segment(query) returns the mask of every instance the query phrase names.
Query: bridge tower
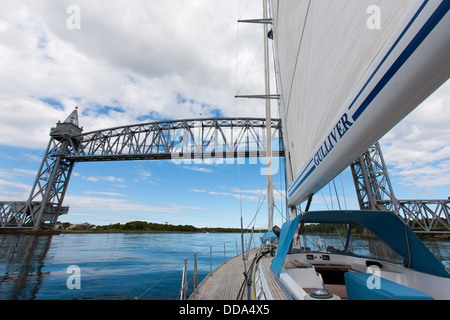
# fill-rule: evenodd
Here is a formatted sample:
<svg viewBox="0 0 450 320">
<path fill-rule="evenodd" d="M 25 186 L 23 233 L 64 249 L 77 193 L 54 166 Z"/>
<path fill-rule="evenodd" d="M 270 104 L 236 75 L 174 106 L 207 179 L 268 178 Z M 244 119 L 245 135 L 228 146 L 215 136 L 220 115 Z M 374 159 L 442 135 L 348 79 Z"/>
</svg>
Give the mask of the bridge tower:
<svg viewBox="0 0 450 320">
<path fill-rule="evenodd" d="M 351 168 L 358 200 L 359 204 L 361 210 L 378 210 L 391 211 L 397 213 L 415 232 L 434 233 L 450 233 L 450 199 L 434 200 L 400 200 L 395 197 L 379 142 L 377 142 L 351 164 Z"/>
<path fill-rule="evenodd" d="M 64 122 L 58 122 L 54 128 L 51 128 L 50 135 L 50 140 L 28 200 L 26 203 L 22 217 L 22 221 L 16 221 L 18 226 L 32 225 L 34 230 L 42 229 L 44 222 L 49 223 L 51 228 L 55 225 L 59 216 L 68 212 L 68 207 L 63 207 L 63 202 L 74 163 L 66 160 L 65 157 L 73 155 L 81 140 L 75 137 L 80 137 L 83 129 L 79 127 L 78 120 L 78 112 L 76 108 L 67 118 Z"/>
</svg>

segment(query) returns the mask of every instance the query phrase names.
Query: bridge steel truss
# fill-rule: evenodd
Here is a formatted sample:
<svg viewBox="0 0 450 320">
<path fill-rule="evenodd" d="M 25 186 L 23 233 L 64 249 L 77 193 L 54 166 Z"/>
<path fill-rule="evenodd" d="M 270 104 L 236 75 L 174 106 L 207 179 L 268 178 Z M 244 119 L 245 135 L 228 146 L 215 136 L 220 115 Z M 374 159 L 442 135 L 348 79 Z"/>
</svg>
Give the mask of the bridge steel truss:
<svg viewBox="0 0 450 320">
<path fill-rule="evenodd" d="M 67 156 L 68 160 L 77 162 L 86 161 L 136 160 L 155 160 L 168 159 L 186 161 L 197 159 L 209 159 L 261 157 L 266 157 L 266 135 L 264 131 L 266 127 L 266 120 L 257 118 L 222 118 L 218 119 L 197 119 L 148 123 L 101 130 L 83 134 L 82 142 L 73 155 Z M 271 124 L 272 129 L 271 136 L 278 146 L 271 154 L 276 157 L 285 155 L 282 145 L 281 124 L 281 119 L 272 119 Z"/>
<path fill-rule="evenodd" d="M 83 134 L 78 125 L 78 116 L 76 110 L 64 122 L 51 129 L 49 143 L 28 200 L 24 202 L 0 202 L 0 229 L 34 229 L 53 228 L 60 215 L 67 213 L 69 208 L 62 205 L 74 165 L 76 162 L 131 160 L 150 160 L 171 159 L 179 163 L 197 163 L 203 159 L 209 159 L 233 164 L 236 158 L 245 158 L 266 157 L 266 119 L 250 118 L 197 119 L 173 121 L 166 121 L 138 124 L 95 131 Z M 280 119 L 271 119 L 272 156 L 281 158 L 284 154 L 281 124 Z"/>
<path fill-rule="evenodd" d="M 361 210 L 385 210 L 395 212 L 416 232 L 429 233 L 450 233 L 449 217 L 450 207 L 450 199 L 444 200 L 400 200 L 395 197 L 388 173 L 379 143 L 377 143 L 352 163 L 351 168 L 358 199 Z"/>
<path fill-rule="evenodd" d="M 59 123 L 51 130 L 49 143 L 28 200 L 21 202 L 0 202 L 0 229 L 34 229 L 53 228 L 60 215 L 68 213 L 69 208 L 63 205 L 64 198 L 75 162 L 92 161 L 143 160 L 155 160 L 170 159 L 175 162 L 187 164 L 200 162 L 204 159 L 212 159 L 217 162 L 233 163 L 237 157 L 241 162 L 246 158 L 266 157 L 266 119 L 253 118 L 197 119 L 146 123 L 113 128 L 84 133 L 78 125 L 78 116 L 75 110 L 64 123 Z M 361 210 L 386 210 L 396 212 L 415 232 L 434 233 L 450 233 L 449 218 L 450 200 L 399 200 L 395 197 L 381 150 L 380 145 L 377 143 L 352 163 L 351 168 Z M 273 157 L 284 157 L 284 151 L 280 119 L 271 119 L 272 153 Z"/>
</svg>

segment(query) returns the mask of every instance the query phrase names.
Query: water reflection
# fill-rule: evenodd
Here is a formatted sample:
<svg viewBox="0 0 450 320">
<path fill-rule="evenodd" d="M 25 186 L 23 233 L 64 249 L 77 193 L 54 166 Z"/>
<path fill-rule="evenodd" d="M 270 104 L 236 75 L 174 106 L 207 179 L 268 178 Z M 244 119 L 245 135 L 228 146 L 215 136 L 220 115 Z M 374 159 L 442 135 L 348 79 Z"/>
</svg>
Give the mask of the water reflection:
<svg viewBox="0 0 450 320">
<path fill-rule="evenodd" d="M 132 299 L 147 291 L 141 300 L 166 300 L 177 299 L 180 291 L 181 275 L 184 259 L 188 257 L 188 279 L 192 281 L 193 269 L 193 254 L 197 252 L 199 283 L 211 269 L 215 268 L 241 251 L 241 234 L 62 234 L 58 236 L 40 236 L 0 234 L 0 300 L 71 300 Z M 448 268 L 450 261 L 450 242 L 438 241 L 431 241 L 426 244 L 437 254 Z M 81 290 L 70 290 L 67 286 L 68 275 L 67 268 L 72 265 L 78 265 L 81 270 Z M 332 245 L 338 249 L 340 238 L 327 238 L 322 240 L 325 246 Z M 260 236 L 254 236 L 257 245 Z M 191 282 L 188 290 L 193 290 Z M 352 250 L 358 250 L 355 244 Z"/>
<path fill-rule="evenodd" d="M 44 236 L 38 236 L 18 234 L 1 234 L 0 239 L 0 299 L 5 300 L 34 300 L 42 284 L 44 273 L 42 270 L 44 266 L 44 261 L 48 252 L 52 239 L 52 235 Z"/>
<path fill-rule="evenodd" d="M 429 240 L 423 242 L 444 265 L 449 272 L 450 272 L 450 241 L 439 241 Z"/>
</svg>

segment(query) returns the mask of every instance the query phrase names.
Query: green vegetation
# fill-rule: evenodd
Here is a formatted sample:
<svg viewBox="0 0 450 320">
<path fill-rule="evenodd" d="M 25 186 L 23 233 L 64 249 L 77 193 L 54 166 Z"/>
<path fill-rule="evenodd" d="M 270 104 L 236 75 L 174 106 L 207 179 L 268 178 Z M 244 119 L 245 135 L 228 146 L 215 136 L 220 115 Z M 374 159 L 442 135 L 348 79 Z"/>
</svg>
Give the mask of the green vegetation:
<svg viewBox="0 0 450 320">
<path fill-rule="evenodd" d="M 320 224 L 305 224 L 303 227 L 302 233 L 311 234 L 347 234 L 348 230 L 348 225 L 346 224 L 336 224 L 326 223 L 322 223 Z"/>
<path fill-rule="evenodd" d="M 236 228 L 198 228 L 191 225 L 178 225 L 162 224 L 154 223 L 143 221 L 133 221 L 122 224 L 119 223 L 101 226 L 91 226 L 90 231 L 95 232 L 194 232 L 223 233 L 240 233 L 242 229 Z M 251 230 L 244 230 L 244 232 L 251 232 Z"/>
</svg>

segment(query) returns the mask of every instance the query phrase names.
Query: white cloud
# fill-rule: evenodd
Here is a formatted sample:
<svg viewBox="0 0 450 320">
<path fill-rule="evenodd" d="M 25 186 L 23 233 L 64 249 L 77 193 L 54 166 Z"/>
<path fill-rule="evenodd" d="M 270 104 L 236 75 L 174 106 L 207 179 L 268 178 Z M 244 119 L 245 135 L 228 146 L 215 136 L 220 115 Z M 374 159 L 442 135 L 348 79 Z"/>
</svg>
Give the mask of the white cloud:
<svg viewBox="0 0 450 320">
<path fill-rule="evenodd" d="M 223 196 L 232 197 L 239 200 L 240 199 L 247 201 L 257 202 L 263 199 L 259 197 L 252 195 L 248 195 L 237 192 L 232 193 L 228 192 L 223 192 L 209 191 L 208 193 L 212 195 L 216 195 Z"/>
<path fill-rule="evenodd" d="M 233 197 L 238 200 L 242 199 L 242 200 L 246 201 L 255 202 L 260 202 L 265 201 L 266 197 L 267 189 L 244 189 L 240 190 L 239 188 L 231 188 L 231 192 L 223 191 L 217 191 L 202 189 L 191 188 L 187 191 L 197 193 L 206 193 L 210 195 L 217 196 Z M 274 197 L 275 201 L 285 201 L 285 194 L 284 190 L 279 191 L 274 189 Z"/>
<path fill-rule="evenodd" d="M 64 202 L 71 207 L 71 210 L 81 212 L 95 212 L 99 211 L 104 212 L 120 212 L 124 214 L 134 213 L 138 212 L 151 214 L 152 213 L 177 214 L 184 214 L 191 210 L 209 210 L 205 207 L 189 206 L 174 204 L 166 204 L 159 206 L 150 205 L 143 202 L 135 201 L 126 199 L 106 197 L 99 197 L 88 195 L 80 195 L 68 194 Z"/>
<path fill-rule="evenodd" d="M 190 189 L 187 191 L 198 193 L 203 193 L 207 192 L 206 190 L 202 189 Z"/>
<path fill-rule="evenodd" d="M 19 168 L 15 168 L 12 170 L 15 174 L 20 175 L 31 176 L 35 176 L 37 175 L 37 171 L 35 170 L 28 170 Z"/>
<path fill-rule="evenodd" d="M 264 194 L 266 191 L 266 189 L 262 189 L 248 190 L 241 190 L 238 188 L 233 188 L 232 191 L 235 192 L 248 193 L 257 195 Z"/>
<path fill-rule="evenodd" d="M 207 191 L 209 190 L 199 189 L 189 189 L 188 191 L 196 193 L 206 193 L 210 195 L 232 197 L 236 199 L 240 199 L 240 198 L 251 201 L 258 201 L 258 198 L 254 196 L 242 195 L 241 196 L 238 192 L 236 193 L 235 191 L 231 192 Z"/>
<path fill-rule="evenodd" d="M 200 172 L 207 173 L 211 173 L 214 171 L 210 168 L 206 168 L 193 166 L 185 166 L 182 168 L 186 169 Z"/>
<path fill-rule="evenodd" d="M 450 147 L 449 143 L 450 129 L 448 122 L 450 118 L 450 81 L 448 81 L 381 140 L 382 151 L 391 176 L 398 179 L 401 184 L 413 186 L 422 189 L 450 186 Z"/>
<path fill-rule="evenodd" d="M 7 181 L 9 180 L 0 179 L 0 186 L 7 186 L 19 189 L 28 190 L 30 189 L 30 185 L 25 184 L 17 182 Z"/>
<path fill-rule="evenodd" d="M 110 192 L 101 192 L 89 191 L 85 191 L 84 194 L 91 195 L 99 195 L 103 196 L 103 195 L 107 196 L 120 197 L 125 197 L 126 195 L 118 193 Z"/>
<path fill-rule="evenodd" d="M 31 185 L 19 182 L 16 182 L 3 179 L 0 179 L 0 200 L 5 201 L 24 201 L 24 199 L 28 199 L 29 194 L 31 189 Z"/>
<path fill-rule="evenodd" d="M 156 117 L 176 119 L 222 115 L 236 116 L 236 103 L 234 97 L 237 58 L 236 41 L 239 14 L 237 1 L 202 0 L 175 0 L 159 1 L 137 0 L 130 3 L 121 1 L 95 1 L 79 0 L 76 4 L 81 9 L 81 30 L 69 30 L 65 24 L 69 16 L 66 11 L 73 1 L 22 1 L 7 0 L 2 2 L 0 17 L 0 106 L 2 113 L 0 121 L 0 144 L 43 148 L 47 142 L 49 129 L 59 120 L 64 120 L 76 104 L 80 107 L 80 123 L 87 131 L 150 120 Z M 242 28 L 241 37 L 246 39 L 245 45 L 240 45 L 239 65 L 248 65 L 247 57 L 255 55 L 248 48 L 249 44 L 262 41 L 259 28 Z M 264 108 L 259 111 L 240 108 L 238 113 L 248 115 L 263 114 Z M 247 77 L 246 83 L 252 86 L 253 77 Z M 256 82 L 263 84 L 261 76 Z"/>
<path fill-rule="evenodd" d="M 249 24 L 237 24 L 236 19 L 261 17 L 260 3 L 249 3 L 239 11 L 240 1 L 204 0 L 137 0 L 126 2 L 116 0 L 76 1 L 81 10 L 81 30 L 69 30 L 66 25 L 68 6 L 75 3 L 69 0 L 51 0 L 29 1 L 3 0 L 0 16 L 0 144 L 40 149 L 46 148 L 49 138 L 49 130 L 59 120 L 64 120 L 75 106 L 79 105 L 80 123 L 86 131 L 101 129 L 160 118 L 175 119 L 215 116 L 265 116 L 262 101 L 233 99 L 237 89 L 242 95 L 263 93 L 262 34 L 260 26 Z M 448 145 L 450 109 L 450 83 L 447 84 L 382 139 L 383 152 L 391 174 L 407 185 L 450 186 L 448 163 L 450 157 L 450 149 Z M 29 154 L 27 159 L 41 162 L 41 156 Z M 106 181 L 100 177 L 89 176 L 90 181 Z M 206 172 L 211 169 L 192 167 Z"/>
<path fill-rule="evenodd" d="M 37 171 L 35 170 L 30 170 L 18 168 L 14 168 L 10 169 L 0 169 L 0 177 L 6 178 L 10 178 L 20 176 L 35 176 L 37 175 Z"/>
<path fill-rule="evenodd" d="M 17 168 L 11 169 L 0 169 L 0 200 L 7 201 L 23 201 L 28 198 L 32 185 L 24 182 L 19 178 L 23 177 L 27 178 L 31 177 L 36 176 L 36 171 Z"/>
<path fill-rule="evenodd" d="M 87 181 L 94 182 L 123 182 L 126 181 L 122 178 L 120 178 L 112 176 L 81 176 L 82 179 Z"/>
</svg>

